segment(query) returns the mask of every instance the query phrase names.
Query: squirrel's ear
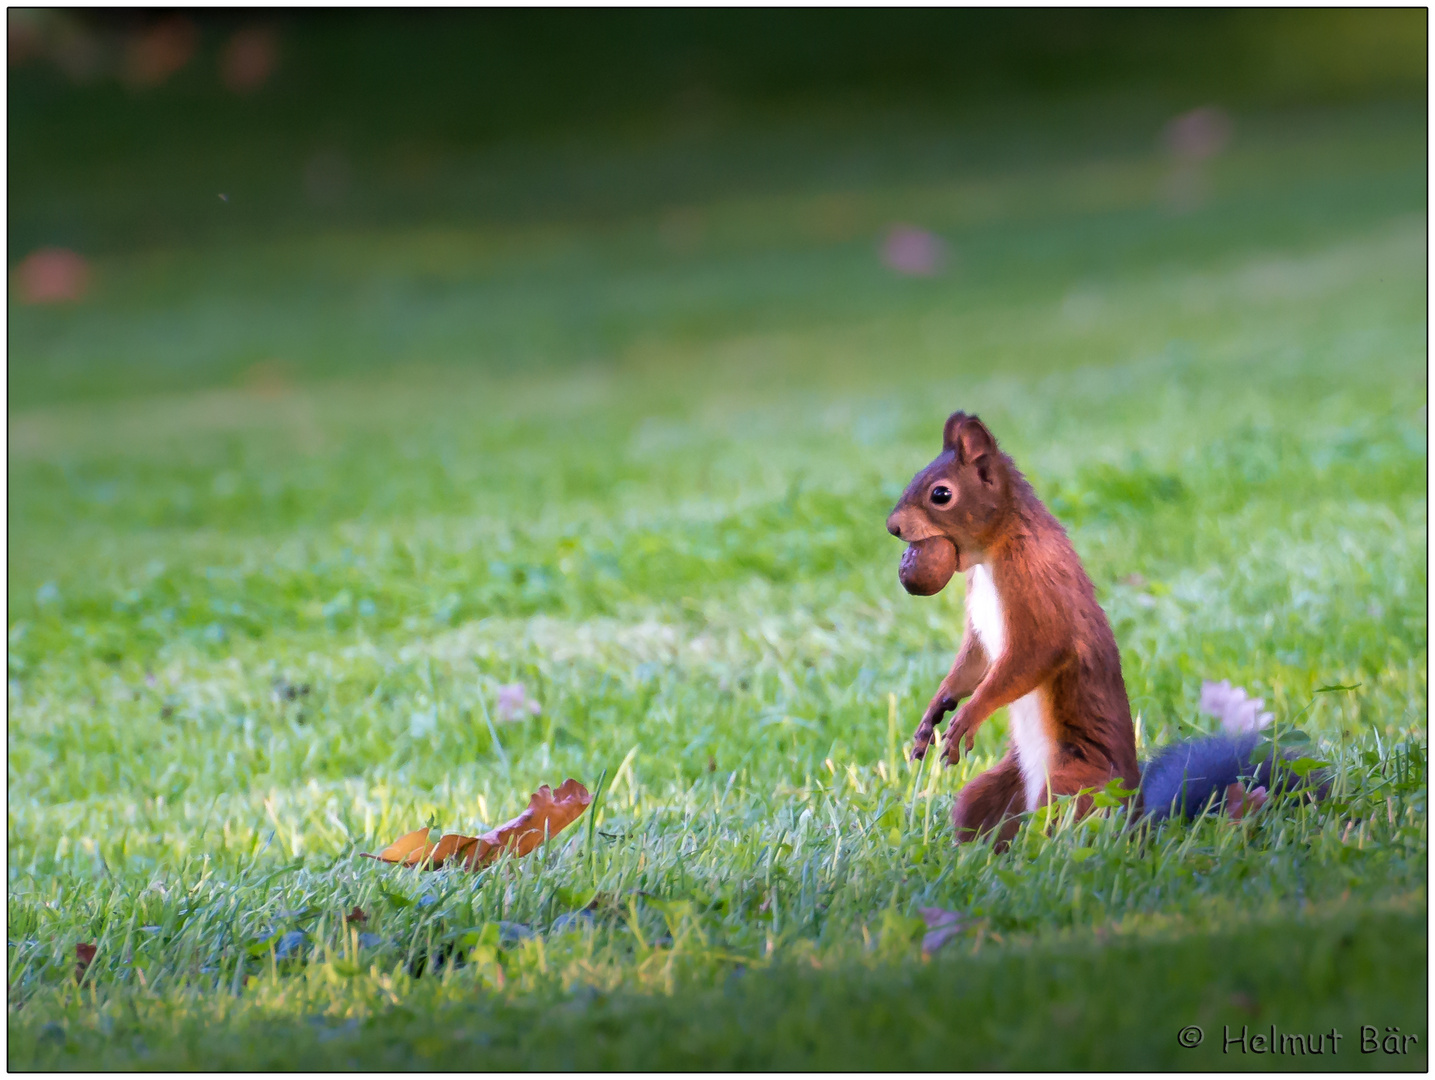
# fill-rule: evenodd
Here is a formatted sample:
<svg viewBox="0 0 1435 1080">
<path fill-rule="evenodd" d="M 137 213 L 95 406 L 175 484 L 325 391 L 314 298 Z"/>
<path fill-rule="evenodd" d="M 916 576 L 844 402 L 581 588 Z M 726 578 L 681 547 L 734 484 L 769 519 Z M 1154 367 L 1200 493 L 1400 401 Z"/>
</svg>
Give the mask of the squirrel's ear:
<svg viewBox="0 0 1435 1080">
<path fill-rule="evenodd" d="M 959 411 L 950 416 L 944 428 L 944 448 L 953 451 L 959 463 L 970 464 L 995 451 L 995 440 L 985 426 L 978 418 Z"/>
</svg>

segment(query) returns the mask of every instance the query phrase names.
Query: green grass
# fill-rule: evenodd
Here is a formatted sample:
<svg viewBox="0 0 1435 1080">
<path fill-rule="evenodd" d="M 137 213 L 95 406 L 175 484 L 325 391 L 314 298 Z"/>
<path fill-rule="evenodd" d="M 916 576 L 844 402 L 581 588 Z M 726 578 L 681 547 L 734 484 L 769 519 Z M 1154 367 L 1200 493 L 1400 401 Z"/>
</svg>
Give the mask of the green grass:
<svg viewBox="0 0 1435 1080">
<path fill-rule="evenodd" d="M 11 309 L 8 902 L 10 1068 L 540 1067 L 1309 1068 L 1312 1059 L 1221 1055 L 1223 1024 L 1343 1032 L 1338 1068 L 1425 1068 L 1427 813 L 1425 134 L 1423 113 L 1374 108 L 1242 116 L 1201 209 L 1177 216 L 1160 202 L 1164 171 L 1148 129 L 1123 128 L 1099 157 L 1080 157 L 1055 134 L 913 176 L 876 166 L 856 178 L 709 194 L 673 211 L 441 229 L 388 227 L 102 257 L 85 305 Z M 1120 818 L 1033 821 L 1005 856 L 951 842 L 951 795 L 1002 751 L 1005 716 L 989 721 L 961 769 L 906 763 L 901 752 L 960 635 L 961 588 L 926 601 L 902 593 L 884 515 L 957 406 L 980 413 L 1070 529 L 1115 628 L 1146 749 L 1211 725 L 1195 708 L 1201 680 L 1229 678 L 1311 733 L 1337 778 L 1327 805 L 1272 804 L 1255 819 L 1132 832 Z M 600 790 L 592 814 L 532 857 L 478 873 L 417 874 L 357 859 L 420 824 L 467 830 L 511 817 L 535 786 L 573 776 Z M 935 227 L 953 247 L 952 272 L 929 281 L 894 278 L 875 259 L 874 238 L 894 219 Z M 923 957 L 918 907 L 966 911 L 971 930 Z M 505 724 L 492 714 L 498 685 L 517 680 L 543 703 L 541 717 Z M 1420 1034 L 1408 1057 L 1360 1054 L 1362 1023 Z M 100 946 L 83 986 L 73 980 L 75 943 Z M 356 903 L 370 913 L 361 938 L 339 918 Z M 1187 1023 L 1207 1031 L 1196 1051 L 1175 1043 Z M 652 161 L 640 153 L 610 167 L 640 174 Z"/>
</svg>

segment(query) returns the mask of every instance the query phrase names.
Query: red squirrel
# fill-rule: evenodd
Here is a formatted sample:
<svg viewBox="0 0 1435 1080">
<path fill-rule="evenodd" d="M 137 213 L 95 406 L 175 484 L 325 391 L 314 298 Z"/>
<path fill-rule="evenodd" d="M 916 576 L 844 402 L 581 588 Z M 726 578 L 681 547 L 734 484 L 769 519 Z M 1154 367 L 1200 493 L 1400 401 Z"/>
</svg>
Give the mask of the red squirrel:
<svg viewBox="0 0 1435 1080">
<path fill-rule="evenodd" d="M 1004 847 L 1016 833 L 1021 812 L 1040 808 L 1054 796 L 1078 794 L 1077 813 L 1084 816 L 1092 807 L 1091 792 L 1116 779 L 1135 791 L 1143 780 L 1118 646 L 1091 582 L 1065 531 L 979 418 L 957 411 L 945 422 L 942 453 L 912 479 L 887 520 L 888 531 L 909 544 L 898 575 L 909 592 L 928 596 L 941 590 L 957 569 L 966 573 L 966 627 L 954 664 L 931 700 L 914 735 L 912 756 L 923 758 L 946 712 L 957 710 L 945 733 L 943 751 L 949 765 L 971 750 L 976 730 L 996 709 L 1007 707 L 1011 732 L 1006 753 L 996 765 L 967 782 L 957 796 L 952 815 L 959 843 L 989 836 Z M 1253 789 L 1250 806 L 1240 785 L 1256 741 L 1218 737 L 1170 747 L 1159 760 L 1159 792 L 1146 791 L 1145 804 L 1161 817 L 1181 798 L 1188 816 L 1213 799 L 1225 801 L 1233 817 L 1258 807 L 1267 792 Z M 1269 783 L 1269 763 L 1255 777 Z"/>
</svg>

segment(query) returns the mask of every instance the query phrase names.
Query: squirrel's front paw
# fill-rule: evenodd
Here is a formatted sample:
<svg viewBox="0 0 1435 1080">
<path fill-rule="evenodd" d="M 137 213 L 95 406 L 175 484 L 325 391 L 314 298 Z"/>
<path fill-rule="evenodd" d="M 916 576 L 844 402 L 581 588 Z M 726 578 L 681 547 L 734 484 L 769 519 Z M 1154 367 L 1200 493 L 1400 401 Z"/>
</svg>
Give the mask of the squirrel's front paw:
<svg viewBox="0 0 1435 1080">
<path fill-rule="evenodd" d="M 973 727 L 963 721 L 963 717 L 960 712 L 953 719 L 945 734 L 943 749 L 946 762 L 950 765 L 956 765 L 960 759 L 964 743 L 966 752 L 970 753 L 973 749 L 975 733 Z"/>
<path fill-rule="evenodd" d="M 923 759 L 928 748 L 935 738 L 934 726 L 929 720 L 924 720 L 914 734 L 911 755 L 911 759 L 919 761 Z"/>
<path fill-rule="evenodd" d="M 913 737 L 912 760 L 922 760 L 928 748 L 936 736 L 936 725 L 940 722 L 947 712 L 956 707 L 956 701 L 940 692 L 929 704 Z"/>
</svg>

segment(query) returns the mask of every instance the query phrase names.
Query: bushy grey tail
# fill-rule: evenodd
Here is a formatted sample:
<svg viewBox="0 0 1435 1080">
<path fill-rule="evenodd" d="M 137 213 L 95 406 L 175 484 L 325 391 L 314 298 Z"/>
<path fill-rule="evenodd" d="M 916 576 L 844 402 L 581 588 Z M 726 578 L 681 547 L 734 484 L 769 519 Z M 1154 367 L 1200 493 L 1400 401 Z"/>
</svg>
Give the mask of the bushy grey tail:
<svg viewBox="0 0 1435 1080">
<path fill-rule="evenodd" d="M 1272 795 L 1288 775 L 1288 770 L 1279 770 L 1278 785 L 1271 785 L 1272 760 L 1270 756 L 1258 764 L 1252 764 L 1251 755 L 1258 741 L 1257 734 L 1235 736 L 1220 734 L 1165 746 L 1143 767 L 1141 784 L 1142 802 L 1146 813 L 1155 820 L 1177 815 L 1192 820 L 1209 807 L 1221 810 L 1228 786 L 1242 780 L 1247 790 L 1264 785 Z"/>
</svg>

